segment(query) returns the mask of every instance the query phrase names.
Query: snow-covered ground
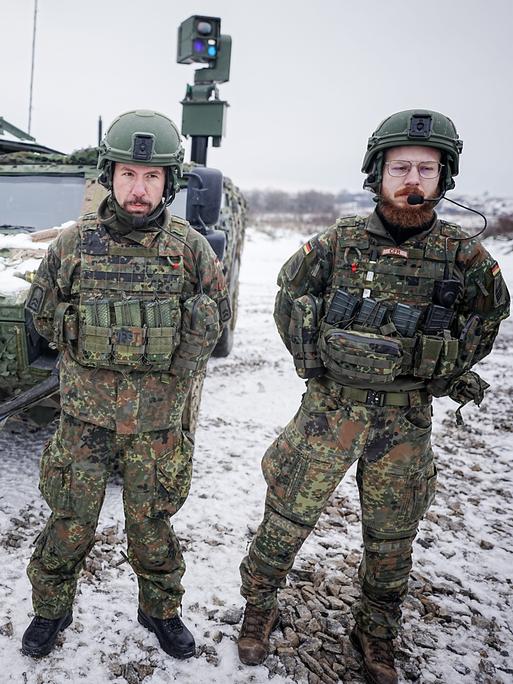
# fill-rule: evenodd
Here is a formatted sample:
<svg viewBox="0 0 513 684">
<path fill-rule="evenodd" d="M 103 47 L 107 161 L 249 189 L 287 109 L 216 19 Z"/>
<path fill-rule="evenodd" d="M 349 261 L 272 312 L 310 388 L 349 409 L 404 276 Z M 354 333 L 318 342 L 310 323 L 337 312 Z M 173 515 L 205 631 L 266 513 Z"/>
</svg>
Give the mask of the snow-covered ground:
<svg viewBox="0 0 513 684">
<path fill-rule="evenodd" d="M 304 388 L 275 329 L 272 316 L 276 276 L 281 264 L 306 239 L 294 233 L 248 230 L 241 272 L 239 317 L 234 350 L 228 359 L 211 360 L 205 387 L 196 444 L 194 478 L 189 499 L 173 521 L 183 545 L 187 564 L 183 618 L 197 638 L 198 657 L 180 663 L 161 652 L 155 637 L 136 622 L 137 593 L 135 576 L 126 562 L 119 565 L 124 542 L 120 483 L 110 483 L 98 529 L 98 540 L 79 585 L 72 626 L 63 633 L 53 654 L 39 661 L 22 656 L 19 642 L 31 615 L 30 587 L 25 571 L 33 539 L 42 526 L 48 511 L 37 490 L 39 453 L 51 430 L 30 431 L 24 423 L 12 422 L 0 436 L 2 459 L 0 486 L 0 681 L 32 684 L 97 683 L 163 684 L 172 681 L 195 684 L 265 683 L 271 675 L 275 684 L 300 680 L 300 669 L 286 668 L 276 655 L 270 661 L 271 667 L 246 668 L 238 662 L 235 642 L 243 601 L 239 594 L 238 566 L 262 513 L 265 488 L 259 465 L 266 447 L 295 412 Z M 505 321 L 494 354 L 481 365 L 482 374 L 493 386 L 481 409 L 465 408 L 466 426 L 456 429 L 450 400 L 439 401 L 435 413 L 434 446 L 440 473 L 438 497 L 422 526 L 415 552 L 412 590 L 405 607 L 405 626 L 398 644 L 401 680 L 453 683 L 513 682 L 513 615 L 511 606 L 513 505 L 511 497 L 512 371 L 513 321 Z M 303 547 L 296 567 L 321 568 L 324 577 L 336 583 L 346 564 L 353 575 L 360 551 L 359 510 L 354 476 L 351 472 L 335 494 L 332 507 Z M 495 242 L 489 244 L 513 287 L 513 243 Z M 279 631 L 274 639 L 276 652 L 283 653 L 283 637 Z M 344 682 L 364 681 L 355 668 Z"/>
</svg>

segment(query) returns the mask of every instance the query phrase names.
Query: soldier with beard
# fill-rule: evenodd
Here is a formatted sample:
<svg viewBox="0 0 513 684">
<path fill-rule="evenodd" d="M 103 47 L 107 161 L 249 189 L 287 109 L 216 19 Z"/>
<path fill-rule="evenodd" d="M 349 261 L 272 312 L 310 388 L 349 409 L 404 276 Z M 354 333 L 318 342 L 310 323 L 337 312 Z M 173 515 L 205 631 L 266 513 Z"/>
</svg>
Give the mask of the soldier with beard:
<svg viewBox="0 0 513 684">
<path fill-rule="evenodd" d="M 457 226 L 439 219 L 433 209 L 444 193 L 454 187 L 462 145 L 452 121 L 438 112 L 411 109 L 388 117 L 370 137 L 362 171 L 367 174 L 364 186 L 376 193 L 377 207 L 369 217 L 345 217 L 306 244 L 284 264 L 279 275 L 275 319 L 280 335 L 293 357 L 298 374 L 309 381 L 298 412 L 266 452 L 261 466 L 268 486 L 263 520 L 241 565 L 242 593 L 247 602 L 238 644 L 240 661 L 254 666 L 267 657 L 270 631 L 278 624 L 277 591 L 284 585 L 297 553 L 348 469 L 356 460 L 365 553 L 359 570 L 361 597 L 353 608 L 355 625 L 349 638 L 362 657 L 367 681 L 382 684 L 397 683 L 393 644 L 397 635 L 411 567 L 412 547 L 419 524 L 435 494 L 436 469 L 430 444 L 432 396 L 452 396 L 461 406 L 471 400 L 479 404 L 488 385 L 469 369 L 491 351 L 500 323 L 509 313 L 509 296 L 498 265 L 478 240 L 470 238 Z"/>
<path fill-rule="evenodd" d="M 162 648 L 173 657 L 188 658 L 195 654 L 195 639 L 179 618 L 185 562 L 169 519 L 187 499 L 191 479 L 193 442 L 191 432 L 182 429 L 182 413 L 192 385 L 202 374 L 220 333 L 220 321 L 229 319 L 229 306 L 222 268 L 206 239 L 167 209 L 179 188 L 184 152 L 178 129 L 168 117 L 153 111 L 137 110 L 120 115 L 109 128 L 99 149 L 99 182 L 110 191 L 95 213 L 81 217 L 77 225 L 64 229 L 50 246 L 35 277 L 26 305 L 40 334 L 63 352 L 60 367 L 61 414 L 59 428 L 42 453 L 40 489 L 52 513 L 37 541 L 28 569 L 35 615 L 22 639 L 23 654 L 41 657 L 53 650 L 58 633 L 70 625 L 78 575 L 93 544 L 109 472 L 116 464 L 124 479 L 123 499 L 128 546 L 127 558 L 137 576 L 139 588 L 138 622 L 156 634 Z"/>
</svg>

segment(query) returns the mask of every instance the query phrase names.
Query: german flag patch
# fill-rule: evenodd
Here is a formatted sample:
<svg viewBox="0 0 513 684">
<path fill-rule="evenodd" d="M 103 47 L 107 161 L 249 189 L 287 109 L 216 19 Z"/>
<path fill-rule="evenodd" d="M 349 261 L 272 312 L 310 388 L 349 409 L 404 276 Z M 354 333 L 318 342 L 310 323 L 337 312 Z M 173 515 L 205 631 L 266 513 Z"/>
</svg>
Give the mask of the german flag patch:
<svg viewBox="0 0 513 684">
<path fill-rule="evenodd" d="M 498 275 L 500 274 L 501 270 L 499 265 L 496 261 L 492 266 L 491 269 L 492 275 L 494 278 Z"/>
<path fill-rule="evenodd" d="M 313 246 L 310 240 L 303 246 L 303 251 L 306 257 L 313 249 Z"/>
</svg>

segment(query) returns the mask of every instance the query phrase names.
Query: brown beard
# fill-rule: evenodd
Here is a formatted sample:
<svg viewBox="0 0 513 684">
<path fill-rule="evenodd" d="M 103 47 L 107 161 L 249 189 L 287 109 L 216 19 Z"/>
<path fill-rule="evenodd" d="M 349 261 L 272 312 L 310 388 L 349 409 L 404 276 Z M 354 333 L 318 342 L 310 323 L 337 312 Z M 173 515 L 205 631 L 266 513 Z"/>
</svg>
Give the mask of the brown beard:
<svg viewBox="0 0 513 684">
<path fill-rule="evenodd" d="M 136 198 L 140 204 L 144 205 L 144 208 L 140 209 L 136 212 L 130 212 L 138 215 L 144 216 L 150 214 L 152 210 L 152 205 L 148 202 L 143 200 L 139 200 L 139 198 Z M 136 202 L 133 200 L 131 201 L 125 201 L 122 206 L 125 211 L 129 212 L 130 209 L 130 207 Z"/>
<path fill-rule="evenodd" d="M 398 207 L 391 202 L 388 198 L 382 197 L 378 204 L 379 212 L 387 222 L 393 225 L 404 228 L 416 228 L 427 224 L 432 220 L 434 212 L 433 206 L 430 201 L 420 205 L 404 207 Z"/>
</svg>

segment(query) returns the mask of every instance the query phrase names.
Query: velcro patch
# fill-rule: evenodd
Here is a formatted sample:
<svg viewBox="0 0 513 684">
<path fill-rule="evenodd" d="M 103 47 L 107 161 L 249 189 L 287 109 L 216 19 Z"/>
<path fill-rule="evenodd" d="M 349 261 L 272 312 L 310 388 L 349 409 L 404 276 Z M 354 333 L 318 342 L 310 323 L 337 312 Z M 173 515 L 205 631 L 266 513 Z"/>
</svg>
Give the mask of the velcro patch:
<svg viewBox="0 0 513 684">
<path fill-rule="evenodd" d="M 303 247 L 304 254 L 307 255 L 313 250 L 313 246 L 311 242 L 312 241 L 308 241 Z"/>
<path fill-rule="evenodd" d="M 382 256 L 397 256 L 402 257 L 407 259 L 408 257 L 408 253 L 406 250 L 396 247 L 387 247 L 382 250 Z"/>
<path fill-rule="evenodd" d="M 45 289 L 40 285 L 34 283 L 31 287 L 25 306 L 25 308 L 35 314 L 39 314 L 41 311 L 43 306 L 45 295 Z"/>
<path fill-rule="evenodd" d="M 223 297 L 218 303 L 219 315 L 221 322 L 225 323 L 230 319 L 232 315 L 231 310 L 230 301 L 228 297 Z"/>
</svg>

